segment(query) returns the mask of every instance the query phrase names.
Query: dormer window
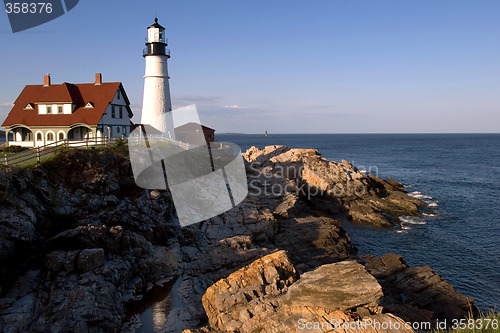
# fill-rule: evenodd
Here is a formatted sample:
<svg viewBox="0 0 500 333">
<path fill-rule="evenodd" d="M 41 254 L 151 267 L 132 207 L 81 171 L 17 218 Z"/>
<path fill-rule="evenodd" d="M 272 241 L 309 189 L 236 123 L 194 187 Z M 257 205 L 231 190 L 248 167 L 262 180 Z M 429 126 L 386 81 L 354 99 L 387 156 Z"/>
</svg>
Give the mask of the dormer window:
<svg viewBox="0 0 500 333">
<path fill-rule="evenodd" d="M 32 103 L 28 103 L 24 108 L 24 110 L 32 110 L 34 109 L 34 105 Z"/>
<path fill-rule="evenodd" d="M 89 101 L 89 102 L 86 103 L 85 108 L 94 108 L 94 104 L 93 103 Z"/>
<path fill-rule="evenodd" d="M 52 106 L 48 105 L 47 106 L 47 114 L 51 114 L 52 112 Z"/>
<path fill-rule="evenodd" d="M 62 114 L 63 112 L 63 107 L 64 106 L 60 105 L 56 108 L 58 108 L 58 114 Z"/>
<path fill-rule="evenodd" d="M 117 99 L 120 99 L 121 98 L 120 94 L 120 90 L 118 90 L 117 93 Z"/>
</svg>

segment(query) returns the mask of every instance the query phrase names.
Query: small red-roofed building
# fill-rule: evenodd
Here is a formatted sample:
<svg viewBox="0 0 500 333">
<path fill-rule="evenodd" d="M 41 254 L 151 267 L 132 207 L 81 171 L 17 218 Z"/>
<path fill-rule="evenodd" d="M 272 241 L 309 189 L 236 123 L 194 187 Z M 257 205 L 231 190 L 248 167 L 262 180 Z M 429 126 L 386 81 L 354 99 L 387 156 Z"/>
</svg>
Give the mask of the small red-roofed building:
<svg viewBox="0 0 500 333">
<path fill-rule="evenodd" d="M 64 140 L 83 140 L 106 137 L 112 138 L 121 137 L 127 137 L 130 133 L 132 112 L 130 108 L 130 103 L 121 82 L 102 82 L 102 74 L 96 73 L 94 83 L 74 84 L 65 82 L 61 84 L 51 84 L 51 79 L 49 75 L 44 76 L 44 85 L 27 85 L 15 101 L 13 107 L 2 125 L 6 130 L 6 139 L 10 131 L 13 135 L 13 141 L 7 141 L 7 145 L 15 145 L 29 147 L 36 147 Z"/>
</svg>

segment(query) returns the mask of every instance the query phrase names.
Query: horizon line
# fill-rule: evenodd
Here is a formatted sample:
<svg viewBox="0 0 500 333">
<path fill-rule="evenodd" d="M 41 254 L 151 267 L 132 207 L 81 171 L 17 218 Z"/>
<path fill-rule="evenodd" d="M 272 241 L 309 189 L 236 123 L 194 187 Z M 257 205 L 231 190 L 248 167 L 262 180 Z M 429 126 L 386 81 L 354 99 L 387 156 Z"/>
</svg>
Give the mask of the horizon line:
<svg viewBox="0 0 500 333">
<path fill-rule="evenodd" d="M 302 133 L 294 133 L 279 132 L 275 133 L 267 133 L 267 136 L 274 135 L 366 135 L 379 134 L 383 135 L 400 134 L 431 134 L 444 135 L 451 134 L 449 135 L 464 134 L 500 134 L 500 132 L 356 132 L 334 133 L 331 132 L 315 133 L 306 132 Z M 215 135 L 260 135 L 264 136 L 266 134 L 261 132 L 255 133 L 231 132 L 222 132 Z"/>
</svg>

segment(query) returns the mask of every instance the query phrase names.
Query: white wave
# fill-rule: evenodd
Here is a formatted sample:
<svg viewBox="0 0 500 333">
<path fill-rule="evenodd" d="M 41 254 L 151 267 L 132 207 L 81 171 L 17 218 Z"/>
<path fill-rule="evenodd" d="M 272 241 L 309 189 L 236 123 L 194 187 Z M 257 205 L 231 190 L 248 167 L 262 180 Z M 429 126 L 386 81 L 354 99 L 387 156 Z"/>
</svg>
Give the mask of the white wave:
<svg viewBox="0 0 500 333">
<path fill-rule="evenodd" d="M 424 221 L 421 219 L 417 217 L 400 217 L 401 222 L 402 220 L 403 225 L 406 224 L 422 225 L 426 224 L 426 221 Z"/>
<path fill-rule="evenodd" d="M 437 207 L 438 206 L 438 202 L 436 201 L 430 203 L 429 202 L 428 207 Z"/>
<path fill-rule="evenodd" d="M 408 194 L 408 195 L 415 198 L 420 199 L 429 199 L 427 200 L 434 199 L 431 197 L 423 194 L 419 191 L 414 191 Z"/>
<path fill-rule="evenodd" d="M 438 215 L 434 213 L 422 213 L 423 216 L 427 216 L 432 217 Z"/>
</svg>

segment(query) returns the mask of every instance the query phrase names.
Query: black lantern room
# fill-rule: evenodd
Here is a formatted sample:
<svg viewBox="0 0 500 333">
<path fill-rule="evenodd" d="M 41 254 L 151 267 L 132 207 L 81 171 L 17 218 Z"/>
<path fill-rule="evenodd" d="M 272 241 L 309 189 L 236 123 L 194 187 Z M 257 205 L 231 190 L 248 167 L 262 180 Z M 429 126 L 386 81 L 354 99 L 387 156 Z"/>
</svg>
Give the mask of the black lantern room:
<svg viewBox="0 0 500 333">
<path fill-rule="evenodd" d="M 155 23 L 148 27 L 148 34 L 146 40 L 146 47 L 143 51 L 143 55 L 144 57 L 152 55 L 164 55 L 170 58 L 170 51 L 165 47 L 168 45 L 168 41 L 165 35 L 165 28 L 158 24 L 158 20 L 159 19 L 155 18 Z"/>
</svg>

